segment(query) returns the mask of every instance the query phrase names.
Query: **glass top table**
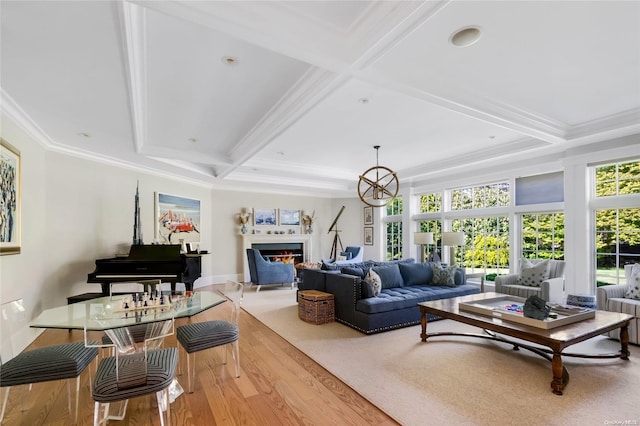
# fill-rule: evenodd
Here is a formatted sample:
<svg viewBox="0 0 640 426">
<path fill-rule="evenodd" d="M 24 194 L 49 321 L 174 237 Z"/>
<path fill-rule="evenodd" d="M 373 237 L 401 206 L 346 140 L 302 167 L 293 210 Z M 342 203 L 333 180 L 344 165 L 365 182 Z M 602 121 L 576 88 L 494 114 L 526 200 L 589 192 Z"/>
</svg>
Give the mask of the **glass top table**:
<svg viewBox="0 0 640 426">
<path fill-rule="evenodd" d="M 226 301 L 224 297 L 212 291 L 195 291 L 188 297 L 173 298 L 169 304 L 125 309 L 123 300 L 131 295 L 108 296 L 44 310 L 40 315 L 30 322 L 30 328 L 84 329 L 94 331 L 99 331 L 173 319 L 193 316 Z"/>
</svg>

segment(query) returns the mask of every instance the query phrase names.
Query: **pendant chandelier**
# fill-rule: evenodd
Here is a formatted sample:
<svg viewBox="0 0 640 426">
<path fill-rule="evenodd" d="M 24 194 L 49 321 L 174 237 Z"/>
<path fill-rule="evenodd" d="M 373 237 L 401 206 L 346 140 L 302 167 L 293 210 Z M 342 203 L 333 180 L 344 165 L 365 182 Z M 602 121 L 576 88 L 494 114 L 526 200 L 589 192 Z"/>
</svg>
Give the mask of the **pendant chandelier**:
<svg viewBox="0 0 640 426">
<path fill-rule="evenodd" d="M 359 176 L 358 188 L 358 192 L 361 200 L 366 204 L 373 207 L 382 207 L 395 198 L 398 192 L 399 184 L 396 173 L 387 167 L 378 165 L 378 154 L 380 146 L 377 145 L 373 147 L 376 151 L 376 166 L 371 167 Z"/>
</svg>

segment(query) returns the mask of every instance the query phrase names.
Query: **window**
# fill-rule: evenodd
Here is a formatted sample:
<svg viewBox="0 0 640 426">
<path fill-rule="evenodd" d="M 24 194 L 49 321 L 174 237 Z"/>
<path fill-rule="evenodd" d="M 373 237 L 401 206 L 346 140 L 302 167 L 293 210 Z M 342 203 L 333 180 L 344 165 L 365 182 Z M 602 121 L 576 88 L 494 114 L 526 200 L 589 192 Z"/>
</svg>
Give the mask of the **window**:
<svg viewBox="0 0 640 426">
<path fill-rule="evenodd" d="M 386 207 L 386 213 L 387 217 L 386 224 L 386 234 L 387 260 L 396 260 L 402 258 L 402 224 L 403 202 L 402 197 L 397 197 L 389 202 Z"/>
<path fill-rule="evenodd" d="M 624 264 L 640 262 L 640 197 L 640 162 L 637 158 L 632 160 L 628 159 L 614 163 L 594 166 L 593 171 L 592 183 L 594 190 L 593 197 L 591 201 L 595 232 L 595 277 L 597 286 L 625 283 Z"/>
<path fill-rule="evenodd" d="M 522 228 L 522 257 L 532 259 L 551 259 L 564 260 L 564 213 L 548 213 L 546 214 L 523 214 L 521 226 Z"/>
<path fill-rule="evenodd" d="M 509 191 L 509 186 L 508 182 L 502 182 L 500 183 L 455 189 L 451 191 L 451 210 L 463 210 L 503 206 L 509 206 L 510 202 Z"/>
<path fill-rule="evenodd" d="M 628 208 L 626 209 L 608 209 L 596 210 L 595 214 L 596 230 L 596 281 L 598 286 L 612 284 L 625 284 L 624 269 L 624 264 L 640 262 L 640 208 Z"/>
<path fill-rule="evenodd" d="M 442 211 L 442 193 L 436 192 L 437 193 L 432 193 L 420 195 L 419 200 L 419 213 L 434 213 Z"/>
<path fill-rule="evenodd" d="M 483 271 L 487 274 L 503 274 L 508 273 L 509 265 L 509 221 L 507 216 L 497 216 L 495 217 L 487 217 L 456 219 L 452 220 L 452 231 L 464 231 L 466 243 L 465 247 L 458 249 L 463 252 L 456 257 L 462 257 L 462 266 L 471 272 Z"/>
<path fill-rule="evenodd" d="M 427 256 L 424 258 L 428 259 L 430 254 L 434 252 L 441 253 L 442 247 L 439 245 L 441 241 L 441 237 L 442 225 L 440 220 L 425 220 L 419 222 L 419 228 L 418 228 L 420 232 L 432 232 L 433 236 L 434 244 L 424 248 L 427 250 Z M 440 257 L 440 255 L 437 256 Z"/>
<path fill-rule="evenodd" d="M 640 194 L 640 161 L 631 161 L 633 162 L 619 163 L 595 167 L 595 193 L 596 197 L 601 197 L 632 194 Z"/>
</svg>

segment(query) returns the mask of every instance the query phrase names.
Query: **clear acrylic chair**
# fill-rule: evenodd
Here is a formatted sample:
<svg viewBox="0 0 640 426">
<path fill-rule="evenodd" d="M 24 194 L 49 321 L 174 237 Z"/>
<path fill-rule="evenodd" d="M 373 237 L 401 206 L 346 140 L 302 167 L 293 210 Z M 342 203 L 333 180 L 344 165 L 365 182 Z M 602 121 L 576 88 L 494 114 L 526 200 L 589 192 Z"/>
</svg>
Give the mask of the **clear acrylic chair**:
<svg viewBox="0 0 640 426">
<path fill-rule="evenodd" d="M 230 346 L 235 365 L 236 378 L 240 376 L 239 355 L 239 329 L 238 324 L 240 307 L 244 291 L 244 284 L 236 281 L 226 281 L 224 295 L 233 303 L 231 321 L 220 320 L 192 323 L 176 327 L 176 338 L 186 353 L 188 382 L 188 392 L 193 393 L 193 382 L 195 378 L 195 353 L 204 350 L 225 345 L 223 356 L 223 363 L 226 364 L 227 354 L 226 345 Z"/>
<path fill-rule="evenodd" d="M 4 394 L 0 416 L 0 423 L 4 418 L 5 412 L 11 387 L 21 385 L 37 383 L 58 380 L 67 380 L 68 409 L 73 422 L 77 424 L 80 381 L 81 373 L 88 367 L 98 354 L 97 348 L 85 346 L 84 342 L 77 342 L 45 347 L 22 352 L 14 356 L 13 351 L 11 331 L 15 331 L 26 325 L 25 311 L 22 298 L 1 305 L 1 343 L 2 353 L 0 357 L 0 387 L 4 390 Z M 71 383 L 75 379 L 75 388 Z M 91 342 L 93 347 L 98 342 Z"/>
<path fill-rule="evenodd" d="M 92 391 L 92 396 L 95 402 L 94 413 L 94 425 L 104 424 L 109 420 L 124 420 L 129 399 L 156 393 L 161 426 L 165 424 L 165 411 L 167 424 L 170 424 L 170 410 L 169 389 L 174 379 L 178 358 L 178 348 L 161 348 L 165 336 L 173 334 L 174 321 L 172 319 L 132 326 L 104 330 L 109 339 L 103 339 L 102 347 L 107 346 L 113 347 L 115 355 L 102 359 L 99 363 Z M 103 325 L 105 320 L 96 318 L 88 321 L 85 330 L 85 337 L 87 328 L 92 329 L 92 321 L 102 321 Z M 110 412 L 111 404 L 116 402 L 120 403 L 115 413 Z M 141 346 L 140 335 L 145 335 Z"/>
</svg>

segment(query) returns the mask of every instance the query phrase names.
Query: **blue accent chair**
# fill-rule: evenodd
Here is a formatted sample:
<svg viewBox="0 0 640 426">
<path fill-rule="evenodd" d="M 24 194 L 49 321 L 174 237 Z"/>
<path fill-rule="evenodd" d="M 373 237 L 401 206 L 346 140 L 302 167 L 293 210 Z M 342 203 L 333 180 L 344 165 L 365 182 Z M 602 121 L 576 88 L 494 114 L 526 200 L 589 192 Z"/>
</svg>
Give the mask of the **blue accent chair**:
<svg viewBox="0 0 640 426">
<path fill-rule="evenodd" d="M 257 291 L 259 291 L 262 285 L 290 283 L 293 289 L 294 281 L 294 263 L 270 262 L 264 259 L 259 250 L 255 249 L 247 249 L 248 264 L 249 268 L 251 283 L 257 286 Z"/>
<path fill-rule="evenodd" d="M 346 256 L 347 260 L 336 261 L 335 263 L 340 265 L 341 264 L 357 263 L 363 261 L 363 251 L 364 251 L 362 246 L 347 246 L 344 251 L 339 254 L 342 256 Z"/>
</svg>

